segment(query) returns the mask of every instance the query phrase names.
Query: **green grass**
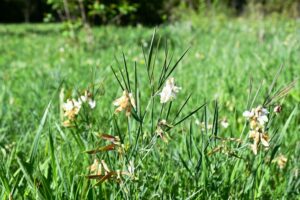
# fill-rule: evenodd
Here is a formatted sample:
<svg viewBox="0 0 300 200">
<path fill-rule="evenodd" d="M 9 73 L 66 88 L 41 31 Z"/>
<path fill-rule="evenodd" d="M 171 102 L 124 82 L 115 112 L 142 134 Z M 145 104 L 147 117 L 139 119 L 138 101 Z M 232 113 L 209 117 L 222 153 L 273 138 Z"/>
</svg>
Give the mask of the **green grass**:
<svg viewBox="0 0 300 200">
<path fill-rule="evenodd" d="M 164 63 L 164 41 L 168 38 L 169 58 L 173 54 L 172 66 L 179 59 L 186 49 L 190 48 L 173 73 L 177 84 L 182 87 L 168 114 L 168 103 L 162 113 L 158 95 L 150 99 L 153 92 L 149 83 L 142 48 L 148 53 L 154 28 L 108 26 L 93 28 L 93 42 L 88 44 L 86 32 L 81 30 L 72 38 L 62 25 L 0 25 L 0 181 L 0 199 L 8 199 L 10 195 L 15 199 L 175 199 L 299 199 L 300 178 L 300 124 L 299 110 L 300 100 L 300 85 L 298 81 L 288 95 L 274 103 L 283 105 L 283 111 L 277 116 L 269 115 L 268 131 L 271 138 L 269 151 L 260 151 L 256 157 L 249 148 L 248 125 L 242 115 L 243 111 L 249 109 L 252 99 L 254 108 L 263 103 L 274 78 L 281 65 L 284 66 L 274 87 L 272 94 L 298 78 L 300 73 L 300 22 L 292 20 L 272 20 L 258 21 L 242 19 L 228 19 L 215 21 L 203 20 L 199 24 L 181 23 L 159 27 L 157 36 L 153 42 L 152 62 L 155 59 L 154 80 L 158 80 L 161 69 Z M 111 69 L 124 68 L 122 52 L 126 58 L 129 81 L 135 95 L 138 87 L 140 99 L 137 106 L 144 112 L 149 101 L 149 109 L 142 123 L 131 117 L 128 121 L 122 112 L 115 116 L 112 101 L 121 96 L 122 91 Z M 98 91 L 96 109 L 84 111 L 76 128 L 66 128 L 61 125 L 60 98 L 64 87 L 64 101 L 70 97 L 76 97 L 90 86 Z M 129 160 L 134 160 L 136 180 L 124 176 L 120 183 L 110 179 L 94 187 L 96 181 L 85 178 L 89 173 L 88 168 L 96 157 L 100 160 L 104 159 L 111 169 L 126 170 Z M 121 156 L 115 151 L 101 152 L 91 156 L 84 151 L 110 144 L 95 135 L 100 133 L 119 135 L 125 147 L 125 154 Z M 154 134 L 154 130 L 159 119 L 164 119 L 169 114 L 167 122 L 174 125 L 203 103 L 207 103 L 198 112 L 167 132 L 170 138 L 167 144 Z M 241 145 L 227 141 L 226 146 L 229 150 L 208 155 L 210 151 L 223 143 L 213 135 L 224 138 L 234 137 L 244 139 Z M 269 160 L 283 153 L 288 159 L 287 165 L 282 169 Z M 213 130 L 203 130 L 196 124 L 197 120 L 213 124 Z M 230 125 L 226 130 L 217 123 L 226 117 Z M 176 114 L 191 93 L 191 98 L 175 120 Z M 266 107 L 272 112 L 273 105 Z M 137 64 L 135 76 L 134 60 Z M 137 118 L 141 118 L 141 114 L 137 111 Z M 116 75 L 121 79 L 120 72 Z M 135 78 L 138 82 L 135 86 Z M 157 46 L 159 40 L 161 45 Z"/>
</svg>

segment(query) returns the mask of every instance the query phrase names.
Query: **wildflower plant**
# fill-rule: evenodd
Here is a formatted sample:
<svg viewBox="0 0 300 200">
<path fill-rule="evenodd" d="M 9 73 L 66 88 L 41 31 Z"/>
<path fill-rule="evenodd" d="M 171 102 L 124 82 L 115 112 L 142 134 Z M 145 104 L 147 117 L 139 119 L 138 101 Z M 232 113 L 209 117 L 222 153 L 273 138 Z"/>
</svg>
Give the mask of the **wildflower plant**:
<svg viewBox="0 0 300 200">
<path fill-rule="evenodd" d="M 110 179 L 116 179 L 121 180 L 122 175 L 131 175 L 133 171 L 137 172 L 151 151 L 154 151 L 156 143 L 161 140 L 167 145 L 168 140 L 172 140 L 172 135 L 170 135 L 173 129 L 182 123 L 204 107 L 205 103 L 190 111 L 188 114 L 182 115 L 182 111 L 187 104 L 191 96 L 190 94 L 186 101 L 182 103 L 182 107 L 174 108 L 172 102 L 176 100 L 176 96 L 180 94 L 180 87 L 175 84 L 175 78 L 172 76 L 179 63 L 183 58 L 187 51 L 172 65 L 172 59 L 169 59 L 168 44 L 166 40 L 165 45 L 165 54 L 161 70 L 157 73 L 155 69 L 157 67 L 156 58 L 158 50 L 159 42 L 155 46 L 154 42 L 156 38 L 156 33 L 154 32 L 147 55 L 145 49 L 143 49 L 145 62 L 144 70 L 137 66 L 136 62 L 129 68 L 124 52 L 122 58 L 123 62 L 121 65 L 116 57 L 118 68 L 111 68 L 120 89 L 120 93 L 111 104 L 116 107 L 112 119 L 112 135 L 102 134 L 101 138 L 112 142 L 112 144 L 87 151 L 88 154 L 109 153 L 117 148 L 120 155 L 113 165 L 123 168 L 130 166 L 126 172 L 120 168 L 110 172 L 106 171 L 110 176 L 104 174 L 94 175 L 89 175 L 88 178 L 97 180 L 96 185 Z M 139 78 L 142 74 L 146 74 L 148 82 L 141 84 Z M 177 110 L 175 115 L 172 120 L 170 114 L 173 110 Z M 94 171 L 95 162 L 90 168 Z M 128 177 L 135 177 L 135 174 Z M 118 169 L 121 173 L 116 173 Z M 125 184 L 127 180 L 121 183 Z"/>
</svg>

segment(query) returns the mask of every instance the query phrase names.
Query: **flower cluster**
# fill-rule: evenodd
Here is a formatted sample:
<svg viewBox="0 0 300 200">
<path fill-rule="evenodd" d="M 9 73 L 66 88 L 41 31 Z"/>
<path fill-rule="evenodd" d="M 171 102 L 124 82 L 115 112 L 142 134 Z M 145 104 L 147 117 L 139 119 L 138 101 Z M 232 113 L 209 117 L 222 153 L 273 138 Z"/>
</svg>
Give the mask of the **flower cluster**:
<svg viewBox="0 0 300 200">
<path fill-rule="evenodd" d="M 94 109 L 96 105 L 96 103 L 93 99 L 91 93 L 85 90 L 84 95 L 83 95 L 78 98 L 78 100 L 74 99 L 67 99 L 67 100 L 62 106 L 64 113 L 64 117 L 68 118 L 63 122 L 63 126 L 67 127 L 71 126 L 72 122 L 76 119 L 76 117 L 79 113 L 83 104 L 86 103 L 88 104 L 91 109 Z"/>
<path fill-rule="evenodd" d="M 261 144 L 266 148 L 270 147 L 269 146 L 269 137 L 266 131 L 264 130 L 266 130 L 265 126 L 268 121 L 268 114 L 269 114 L 268 110 L 260 106 L 256 107 L 258 108 L 254 108 L 249 111 L 245 111 L 242 115 L 248 119 L 250 123 L 250 127 L 249 138 L 253 140 L 253 144 L 251 144 L 251 148 L 254 154 L 257 155 L 259 144 Z"/>
</svg>

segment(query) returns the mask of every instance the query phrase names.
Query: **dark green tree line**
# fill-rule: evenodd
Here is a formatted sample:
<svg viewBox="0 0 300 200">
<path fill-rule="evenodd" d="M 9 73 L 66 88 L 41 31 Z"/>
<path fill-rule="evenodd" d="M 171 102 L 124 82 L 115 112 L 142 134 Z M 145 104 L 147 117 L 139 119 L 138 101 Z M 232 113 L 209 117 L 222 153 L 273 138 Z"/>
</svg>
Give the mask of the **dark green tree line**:
<svg viewBox="0 0 300 200">
<path fill-rule="evenodd" d="M 187 10 L 203 13 L 209 12 L 214 9 L 218 8 L 218 11 L 229 13 L 232 15 L 239 15 L 251 12 L 258 12 L 264 15 L 275 13 L 283 14 L 292 17 L 300 17 L 300 0 L 217 0 L 129 0 L 2 0 L 0 4 L 0 22 L 41 22 L 46 19 L 49 21 L 81 20 L 93 24 L 106 24 L 110 23 L 117 24 L 135 24 L 139 23 L 151 25 L 174 19 L 174 11 L 178 10 L 183 7 Z"/>
</svg>

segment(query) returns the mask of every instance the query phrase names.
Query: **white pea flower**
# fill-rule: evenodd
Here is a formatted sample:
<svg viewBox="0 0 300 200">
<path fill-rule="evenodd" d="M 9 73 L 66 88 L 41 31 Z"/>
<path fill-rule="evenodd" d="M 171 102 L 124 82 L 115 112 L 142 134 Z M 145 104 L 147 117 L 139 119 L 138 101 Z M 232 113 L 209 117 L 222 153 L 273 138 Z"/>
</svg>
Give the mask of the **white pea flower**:
<svg viewBox="0 0 300 200">
<path fill-rule="evenodd" d="M 64 115 L 68 117 L 68 119 L 72 119 L 71 120 L 75 118 L 75 117 L 79 112 L 81 108 L 81 101 L 77 101 L 74 99 L 68 99 L 66 103 L 63 104 Z"/>
<path fill-rule="evenodd" d="M 68 99 L 66 103 L 63 103 L 63 108 L 65 111 L 69 111 L 73 109 L 74 105 L 73 100 Z"/>
<path fill-rule="evenodd" d="M 160 98 L 161 96 L 160 101 L 162 103 L 168 103 L 166 102 L 171 101 L 176 98 L 176 94 L 182 89 L 179 87 L 175 86 L 175 79 L 173 77 L 169 78 L 166 82 L 166 84 L 164 88 L 163 88 L 161 93 L 160 94 Z"/>
<path fill-rule="evenodd" d="M 268 122 L 268 117 L 266 115 L 262 115 L 258 117 L 258 122 L 262 125 L 263 125 Z"/>
<path fill-rule="evenodd" d="M 95 108 L 96 104 L 96 101 L 92 100 L 88 100 L 90 101 L 88 103 L 91 109 Z"/>
<path fill-rule="evenodd" d="M 267 109 L 263 108 L 260 106 L 258 106 L 255 110 L 255 114 L 256 112 L 258 122 L 263 126 L 264 126 L 264 124 L 268 122 L 268 116 L 267 116 L 269 113 Z"/>
<path fill-rule="evenodd" d="M 250 118 L 254 116 L 254 112 L 250 111 L 245 111 L 244 110 L 243 115 L 245 118 Z"/>
<path fill-rule="evenodd" d="M 86 90 L 84 94 L 85 95 L 82 95 L 78 101 L 80 101 L 84 103 L 88 103 L 88 105 L 89 105 L 91 109 L 95 108 L 96 104 L 96 101 L 92 99 L 92 94 L 90 93 Z"/>
<path fill-rule="evenodd" d="M 221 124 L 222 127 L 226 129 L 227 127 L 228 129 L 229 123 L 227 119 L 223 119 L 220 124 Z"/>
<path fill-rule="evenodd" d="M 268 110 L 262 107 L 263 106 L 259 106 L 256 108 L 254 108 L 249 111 L 247 111 L 243 112 L 243 116 L 247 118 L 250 122 L 251 126 L 254 127 L 258 125 L 263 126 L 268 122 L 268 117 L 267 115 L 269 114 Z"/>
</svg>

